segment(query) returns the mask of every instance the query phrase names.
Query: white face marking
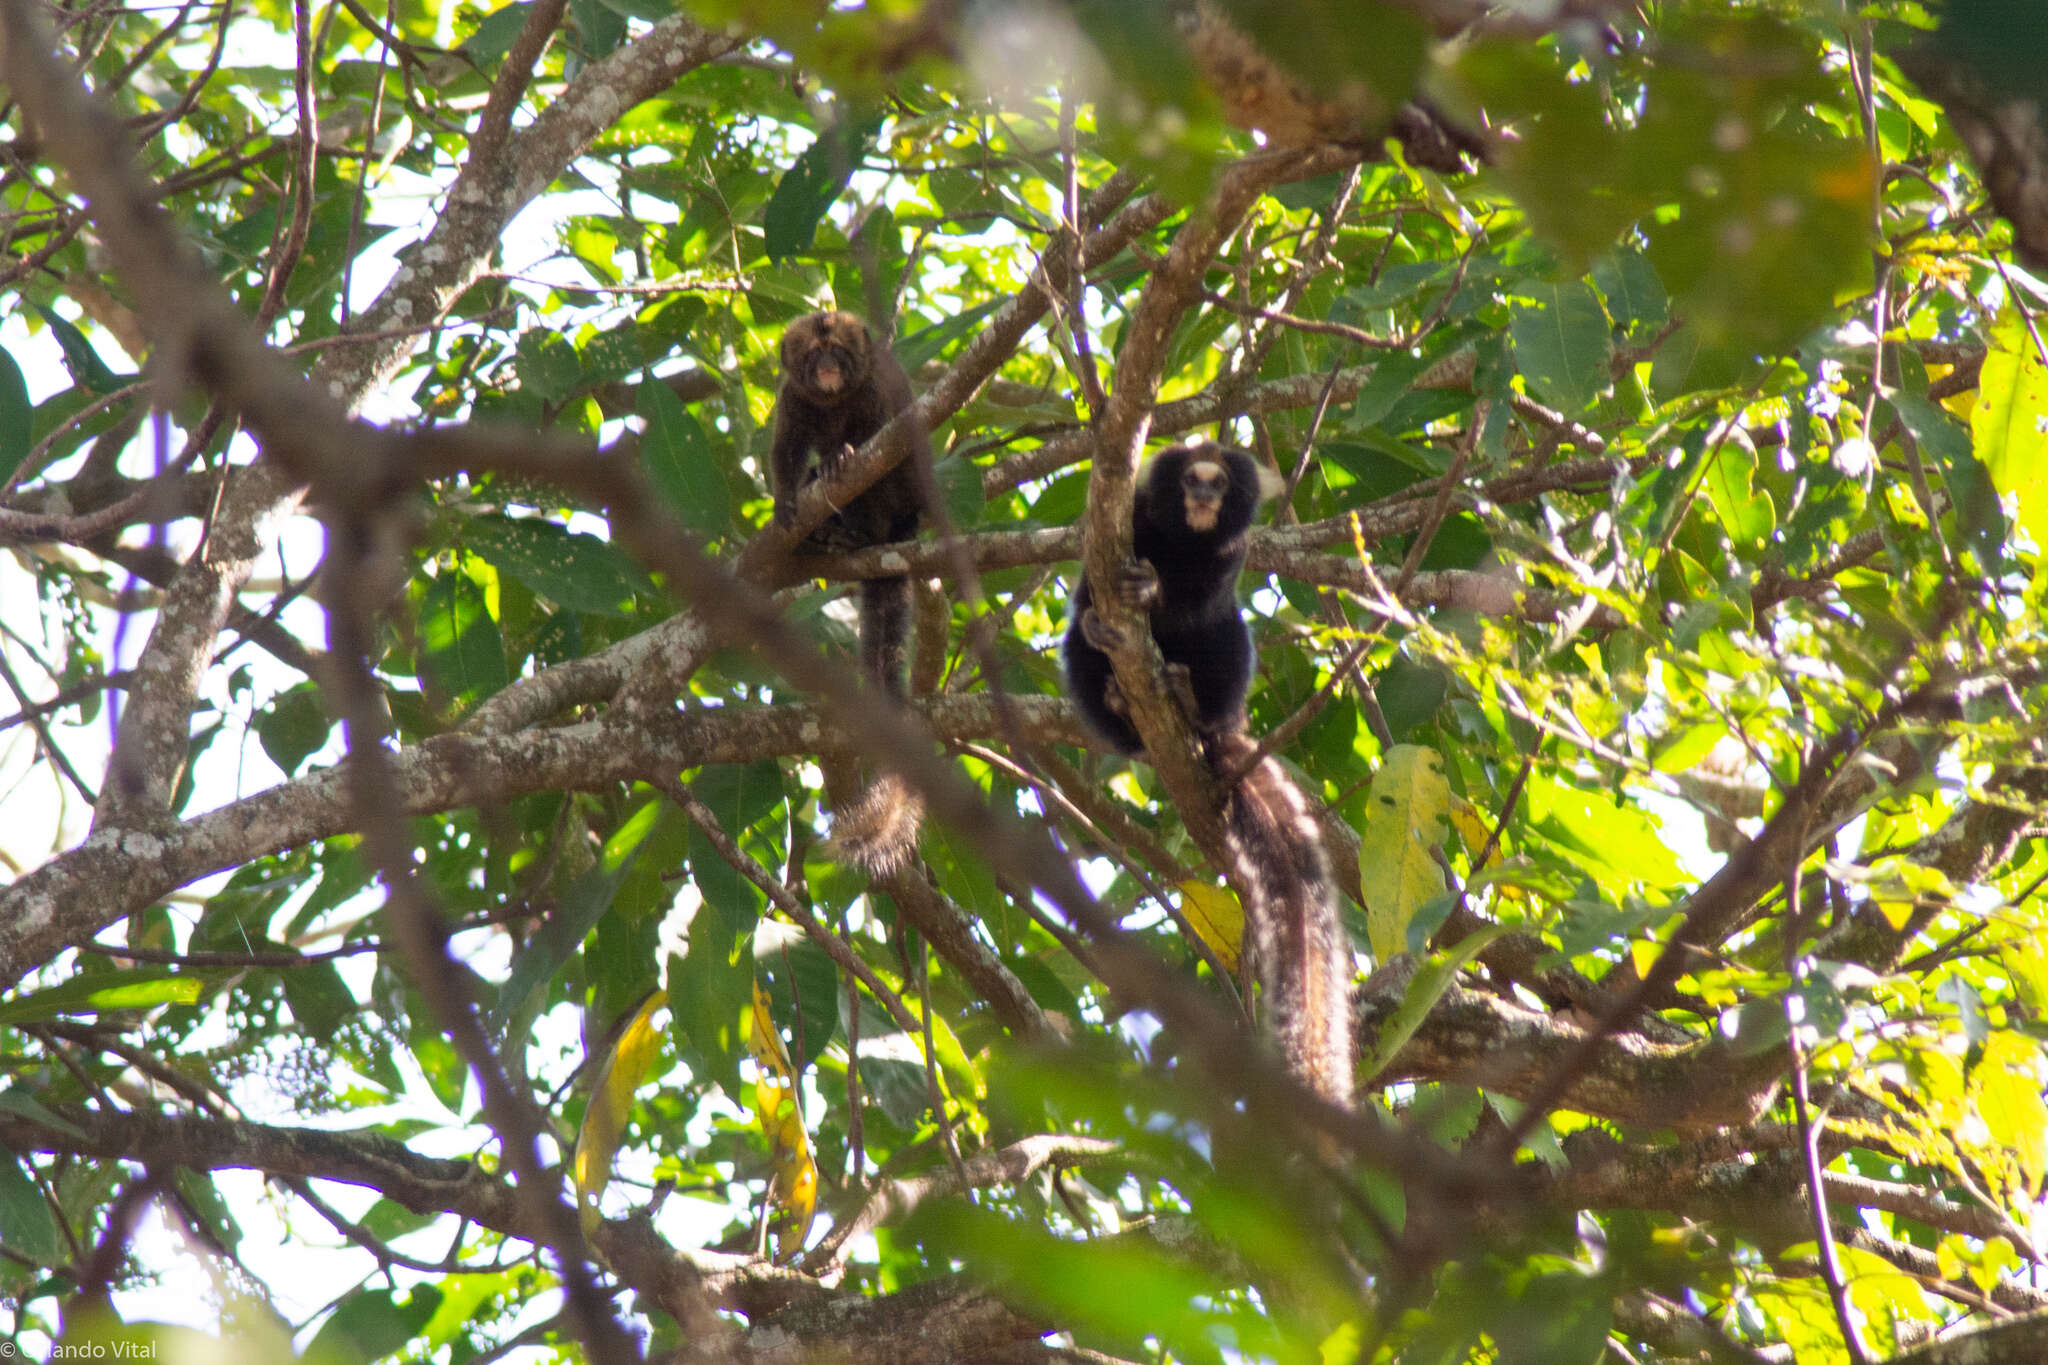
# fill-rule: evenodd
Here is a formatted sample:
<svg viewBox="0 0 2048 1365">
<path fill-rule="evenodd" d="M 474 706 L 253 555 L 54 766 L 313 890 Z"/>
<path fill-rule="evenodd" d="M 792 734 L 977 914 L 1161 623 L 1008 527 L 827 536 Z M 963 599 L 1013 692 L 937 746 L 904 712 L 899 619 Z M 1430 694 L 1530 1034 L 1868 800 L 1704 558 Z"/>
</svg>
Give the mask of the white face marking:
<svg viewBox="0 0 2048 1365">
<path fill-rule="evenodd" d="M 1200 460 L 1190 464 L 1183 473 L 1184 517 L 1190 530 L 1205 534 L 1215 528 L 1220 512 L 1224 494 L 1228 487 L 1228 471 L 1222 464 L 1211 460 Z"/>
</svg>

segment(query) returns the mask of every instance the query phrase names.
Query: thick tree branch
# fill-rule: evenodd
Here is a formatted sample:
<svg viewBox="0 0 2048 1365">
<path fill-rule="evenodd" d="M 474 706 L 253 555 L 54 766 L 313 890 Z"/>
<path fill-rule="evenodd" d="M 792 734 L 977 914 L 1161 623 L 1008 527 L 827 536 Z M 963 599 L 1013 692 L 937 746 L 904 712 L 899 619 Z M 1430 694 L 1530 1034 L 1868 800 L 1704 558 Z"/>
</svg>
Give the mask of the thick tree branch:
<svg viewBox="0 0 2048 1365">
<path fill-rule="evenodd" d="M 309 774 L 155 832 L 103 830 L 0 890 L 0 988 L 47 961 L 68 943 L 81 941 L 196 878 L 351 828 L 343 767 Z M 617 718 L 505 735 L 445 734 L 408 747 L 395 757 L 394 782 L 404 812 L 422 814 L 501 800 L 508 796 L 544 790 L 597 790 L 709 763 L 741 762 L 777 755 L 815 754 L 852 742 L 814 707 L 704 709 L 629 723 Z M 985 739 L 1000 732 L 992 698 L 985 694 L 938 696 L 922 704 L 936 734 L 949 739 Z M 1053 698 L 1014 698 L 1010 704 L 1043 733 L 1078 743 L 1082 733 L 1065 704 Z"/>
<path fill-rule="evenodd" d="M 1688 1044 L 1660 1043 L 1632 1034 L 1605 1038 L 1558 1102 L 1566 1107 L 1626 1125 L 1693 1132 L 1756 1122 L 1771 1104 L 1785 1060 L 1770 1050 L 1739 1057 L 1717 1037 Z M 1563 1018 L 1452 984 L 1379 1078 L 1361 1078 L 1361 1085 L 1384 1085 L 1403 1079 L 1471 1083 L 1519 1099 L 1533 1099 L 1586 1037 L 1585 1031 Z M 1374 974 L 1359 994 L 1356 1006 L 1357 1035 L 1367 1049 L 1386 1027 L 1406 997 L 1417 964 L 1403 954 Z"/>
</svg>

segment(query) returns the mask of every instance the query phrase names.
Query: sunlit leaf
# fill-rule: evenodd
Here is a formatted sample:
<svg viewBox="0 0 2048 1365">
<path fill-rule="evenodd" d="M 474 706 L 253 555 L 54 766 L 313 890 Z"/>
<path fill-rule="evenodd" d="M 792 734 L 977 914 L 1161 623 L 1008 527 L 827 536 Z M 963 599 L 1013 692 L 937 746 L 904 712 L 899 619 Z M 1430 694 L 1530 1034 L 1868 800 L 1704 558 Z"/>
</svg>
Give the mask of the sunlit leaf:
<svg viewBox="0 0 2048 1365">
<path fill-rule="evenodd" d="M 1227 888 L 1191 879 L 1180 883 L 1182 914 L 1203 942 L 1215 955 L 1226 971 L 1235 972 L 1239 963 L 1244 930 L 1244 911 L 1235 894 Z"/>
<path fill-rule="evenodd" d="M 1979 379 L 1977 400 L 1969 417 L 1975 452 L 1999 492 L 2017 501 L 2017 526 L 2033 543 L 2037 553 L 2048 546 L 2048 360 L 2041 355 L 2038 320 L 2032 324 L 2010 305 L 1995 321 Z"/>
<path fill-rule="evenodd" d="M 1425 905 L 1445 893 L 1443 873 L 1431 854 L 1442 845 L 1451 797 L 1440 754 L 1420 746 L 1400 745 L 1389 751 L 1373 779 L 1366 823 L 1361 833 L 1360 868 L 1373 955 L 1382 963 L 1410 948 L 1410 924 Z"/>
<path fill-rule="evenodd" d="M 19 995 L 0 1003 L 0 1025 L 51 1019 L 65 1013 L 96 1013 L 127 1009 L 144 1009 L 160 1005 L 193 1003 L 203 995 L 206 983 L 199 977 L 174 973 L 161 968 L 132 968 L 73 977 L 59 985 Z"/>
</svg>

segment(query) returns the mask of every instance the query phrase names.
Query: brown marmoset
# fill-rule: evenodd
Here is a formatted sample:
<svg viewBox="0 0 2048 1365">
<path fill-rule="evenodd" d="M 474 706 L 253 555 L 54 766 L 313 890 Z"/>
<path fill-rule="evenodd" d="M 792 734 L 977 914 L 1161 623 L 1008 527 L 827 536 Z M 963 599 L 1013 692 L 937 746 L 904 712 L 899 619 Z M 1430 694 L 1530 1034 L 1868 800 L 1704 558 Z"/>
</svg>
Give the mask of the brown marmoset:
<svg viewBox="0 0 2048 1365">
<path fill-rule="evenodd" d="M 1244 898 L 1250 943 L 1249 972 L 1261 992 L 1260 1009 L 1295 1075 L 1326 1099 L 1348 1107 L 1354 1084 L 1349 1001 L 1353 959 L 1314 815 L 1278 761 L 1268 755 L 1245 769 L 1257 746 L 1247 733 L 1245 702 L 1255 670 L 1252 641 L 1235 596 L 1249 529 L 1262 502 L 1278 491 L 1279 478 L 1246 453 L 1205 442 L 1165 449 L 1140 468 L 1133 508 L 1133 561 L 1114 589 L 1124 604 L 1147 613 L 1152 634 L 1176 682 L 1184 680 L 1194 708 L 1192 720 L 1212 771 L 1229 782 L 1222 819 L 1234 878 Z M 1133 755 L 1143 749 L 1105 652 L 1121 641 L 1093 609 L 1094 588 L 1084 575 L 1077 589 L 1063 650 L 1067 691 L 1091 727 L 1119 751 Z"/>
<path fill-rule="evenodd" d="M 782 380 L 777 399 L 770 460 L 775 521 L 786 527 L 794 518 L 796 497 L 805 485 L 835 468 L 915 400 L 907 376 L 892 355 L 876 342 L 866 323 L 850 312 L 826 311 L 799 317 L 786 328 L 780 347 Z M 809 535 L 803 548 L 830 551 L 853 550 L 910 538 L 918 532 L 924 510 L 921 472 L 930 469 L 931 451 L 927 432 L 914 431 L 906 457 Z M 876 685 L 899 699 L 903 694 L 911 616 L 908 577 L 866 579 L 861 586 L 860 633 L 863 663 Z"/>
<path fill-rule="evenodd" d="M 780 348 L 782 378 L 777 398 L 770 462 L 775 522 L 785 527 L 794 520 L 796 498 L 805 485 L 832 471 L 915 400 L 906 372 L 858 316 L 844 311 L 824 311 L 797 318 L 785 329 Z M 921 525 L 932 458 L 928 432 L 913 430 L 903 459 L 808 536 L 800 548 L 829 551 L 860 549 L 913 537 Z M 878 876 L 893 871 L 912 853 L 923 807 L 898 778 L 884 773 L 855 804 L 836 815 L 832 845 L 838 856 Z M 860 589 L 859 630 L 862 666 L 874 684 L 894 699 L 905 695 L 912 616 L 911 582 L 906 575 L 863 580 Z"/>
</svg>

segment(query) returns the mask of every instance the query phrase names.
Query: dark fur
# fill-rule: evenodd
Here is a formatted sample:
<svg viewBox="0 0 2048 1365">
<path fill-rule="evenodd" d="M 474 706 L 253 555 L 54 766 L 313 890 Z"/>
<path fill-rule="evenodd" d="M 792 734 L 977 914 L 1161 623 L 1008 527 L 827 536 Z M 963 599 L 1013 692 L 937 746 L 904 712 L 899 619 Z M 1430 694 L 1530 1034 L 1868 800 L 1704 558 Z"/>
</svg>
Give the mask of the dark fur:
<svg viewBox="0 0 2048 1365">
<path fill-rule="evenodd" d="M 905 371 L 858 316 L 832 310 L 799 317 L 786 328 L 779 350 L 783 375 L 778 395 L 770 460 L 775 523 L 787 527 L 794 519 L 796 498 L 804 486 L 835 468 L 915 400 Z M 828 551 L 853 550 L 912 538 L 920 529 L 932 456 L 928 433 L 918 429 L 903 459 L 807 537 L 801 548 Z M 892 773 L 883 773 L 856 801 L 836 812 L 830 846 L 835 856 L 880 878 L 901 869 L 914 853 L 923 807 L 921 798 Z M 860 590 L 859 634 L 863 669 L 878 688 L 900 701 L 905 695 L 913 615 L 910 578 L 896 576 L 863 580 Z"/>
<path fill-rule="evenodd" d="M 914 401 L 908 378 L 894 357 L 876 343 L 866 323 L 851 313 L 832 310 L 799 317 L 785 330 L 780 349 L 783 376 L 777 399 L 770 465 L 776 524 L 786 526 L 794 520 L 796 498 L 805 485 L 833 469 Z M 920 471 L 928 471 L 932 459 L 928 433 L 919 430 L 906 457 L 811 534 L 802 548 L 831 551 L 859 549 L 911 538 L 918 533 L 924 511 Z M 909 579 L 900 576 L 865 580 L 861 587 L 860 631 L 863 665 L 877 685 L 894 697 L 904 696 L 911 616 Z"/>
<path fill-rule="evenodd" d="M 1266 494 L 1260 465 L 1246 452 L 1204 443 L 1165 450 L 1142 469 L 1133 507 L 1133 564 L 1116 586 L 1126 605 L 1148 610 L 1150 629 L 1170 670 L 1184 675 L 1208 763 L 1225 780 L 1238 774 L 1257 747 L 1247 735 L 1245 703 L 1255 670 L 1252 641 L 1235 597 L 1248 531 Z M 1353 1091 L 1349 998 L 1352 956 L 1341 923 L 1319 830 L 1306 802 L 1275 758 L 1266 757 L 1238 776 L 1225 796 L 1224 823 L 1235 881 L 1244 895 L 1250 943 L 1249 972 L 1263 992 L 1262 1006 L 1292 1070 L 1326 1099 L 1348 1106 Z M 1093 610 L 1093 589 L 1084 574 L 1075 595 L 1063 652 L 1067 690 L 1089 724 L 1117 749 L 1133 755 L 1142 749 L 1103 646 L 1114 643 Z"/>
<path fill-rule="evenodd" d="M 1184 668 L 1196 704 L 1195 727 L 1205 733 L 1244 728 L 1243 704 L 1253 677 L 1252 641 L 1237 605 L 1236 584 L 1245 556 L 1246 535 L 1262 500 L 1257 461 L 1244 452 L 1206 445 L 1174 447 L 1157 455 L 1142 469 L 1133 507 L 1133 567 L 1117 585 L 1119 595 L 1132 607 L 1149 607 L 1152 632 L 1168 665 Z M 1090 642 L 1093 591 L 1084 575 L 1077 592 L 1064 647 L 1068 690 L 1090 725 L 1122 753 L 1138 754 L 1143 744 L 1124 713 L 1107 654 Z M 1191 470 L 1220 463 L 1228 475 L 1213 529 L 1199 533 L 1187 525 Z"/>
</svg>

